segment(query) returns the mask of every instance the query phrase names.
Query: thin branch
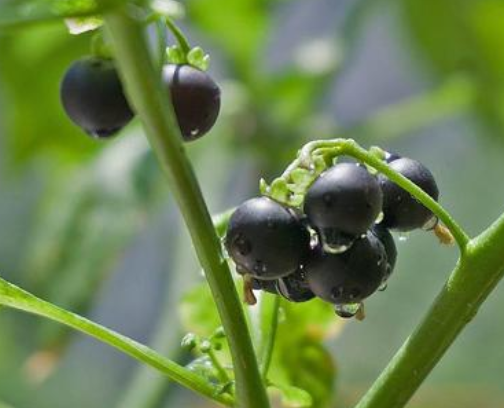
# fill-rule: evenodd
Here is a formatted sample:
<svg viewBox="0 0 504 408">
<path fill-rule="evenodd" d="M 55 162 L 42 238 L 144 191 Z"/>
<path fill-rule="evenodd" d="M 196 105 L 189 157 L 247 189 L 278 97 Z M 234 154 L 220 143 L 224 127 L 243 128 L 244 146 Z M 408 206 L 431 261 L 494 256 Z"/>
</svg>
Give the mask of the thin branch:
<svg viewBox="0 0 504 408">
<path fill-rule="evenodd" d="M 225 405 L 232 406 L 232 398 L 226 394 L 219 394 L 218 390 L 208 383 L 206 379 L 160 355 L 153 350 L 129 338 L 82 317 L 72 313 L 40 299 L 16 286 L 11 284 L 0 278 L 0 305 L 20 310 L 47 318 L 65 325 L 99 340 L 162 372 L 174 381 L 200 394 Z"/>
<path fill-rule="evenodd" d="M 143 122 L 146 133 L 163 169 L 187 226 L 200 262 L 204 270 L 218 309 L 229 343 L 235 371 L 237 398 L 237 405 L 244 408 L 258 408 L 269 407 L 269 403 L 262 380 L 241 304 L 235 289 L 233 280 L 227 263 L 222 253 L 221 244 L 216 234 L 199 186 L 186 154 L 166 89 L 154 68 L 141 23 L 129 15 L 126 8 L 104 16 L 114 48 L 119 70 L 123 78 L 130 101 Z"/>
</svg>

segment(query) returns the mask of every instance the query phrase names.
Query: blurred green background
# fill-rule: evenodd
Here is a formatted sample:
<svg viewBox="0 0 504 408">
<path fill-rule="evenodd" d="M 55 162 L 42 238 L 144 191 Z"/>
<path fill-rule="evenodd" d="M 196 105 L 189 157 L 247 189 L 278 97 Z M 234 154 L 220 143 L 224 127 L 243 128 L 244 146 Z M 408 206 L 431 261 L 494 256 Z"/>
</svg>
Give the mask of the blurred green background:
<svg viewBox="0 0 504 408">
<path fill-rule="evenodd" d="M 210 71 L 223 88 L 223 110 L 217 126 L 203 139 L 187 146 L 212 213 L 223 211 L 258 193 L 258 178 L 271 179 L 287 165 L 301 145 L 309 140 L 345 135 L 366 146 L 374 145 L 418 159 L 432 170 L 441 189 L 441 202 L 473 236 L 490 224 L 504 209 L 504 2 L 495 0 L 185 0 L 186 17 L 181 24 L 193 44 L 201 45 L 213 56 Z M 61 21 L 0 30 L 0 275 L 57 304 L 83 314 L 183 361 L 178 346 L 183 333 L 178 305 L 186 292 L 203 281 L 191 246 L 169 192 L 144 139 L 137 119 L 112 142 L 95 142 L 70 123 L 59 106 L 59 80 L 72 61 L 89 52 L 90 35 L 71 36 Z M 107 347 L 36 318 L 0 308 L 0 402 L 16 408 L 144 408 L 210 405 L 176 386 L 168 387 L 163 379 Z M 456 261 L 457 249 L 440 246 L 429 233 L 416 232 L 397 240 L 399 261 L 388 288 L 366 301 L 367 320 L 347 322 L 339 333 L 325 341 L 337 365 L 335 407 L 351 407 L 379 373 L 423 315 Z M 504 308 L 503 290 L 499 286 L 474 320 L 456 342 L 410 404 L 411 408 L 495 408 L 504 406 L 504 327 L 501 312 Z"/>
</svg>

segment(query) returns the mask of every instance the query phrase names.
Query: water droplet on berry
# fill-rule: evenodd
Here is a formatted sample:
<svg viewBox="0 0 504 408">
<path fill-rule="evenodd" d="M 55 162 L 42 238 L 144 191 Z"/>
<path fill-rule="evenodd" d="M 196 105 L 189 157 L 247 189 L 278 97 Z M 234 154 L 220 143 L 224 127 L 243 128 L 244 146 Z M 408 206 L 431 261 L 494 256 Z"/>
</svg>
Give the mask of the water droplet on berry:
<svg viewBox="0 0 504 408">
<path fill-rule="evenodd" d="M 439 221 L 438 217 L 436 216 L 432 216 L 422 227 L 422 229 L 426 231 L 430 231 L 434 229 L 435 228 Z"/>
<path fill-rule="evenodd" d="M 384 218 L 384 214 L 382 210 L 378 215 L 375 221 L 376 224 L 380 224 L 383 220 Z"/>
<path fill-rule="evenodd" d="M 246 256 L 250 254 L 252 250 L 252 246 L 249 240 L 244 237 L 243 235 L 239 235 L 235 240 L 234 242 L 234 246 L 238 252 L 241 256 Z"/>
<path fill-rule="evenodd" d="M 386 290 L 388 286 L 388 283 L 385 281 L 379 286 L 378 291 L 382 292 Z"/>
<path fill-rule="evenodd" d="M 400 233 L 398 238 L 400 242 L 404 242 L 407 241 L 408 237 L 409 237 L 408 233 L 404 232 L 402 232 Z"/>
<path fill-rule="evenodd" d="M 253 272 L 258 275 L 259 275 L 263 274 L 267 272 L 267 268 L 263 261 L 259 260 L 256 260 L 256 262 L 253 267 Z"/>
<path fill-rule="evenodd" d="M 193 129 L 190 131 L 190 135 L 193 136 L 193 137 L 198 135 L 199 133 L 199 129 Z"/>
<path fill-rule="evenodd" d="M 353 303 L 351 304 L 343 304 L 335 305 L 335 312 L 339 317 L 344 318 L 351 318 L 355 316 L 359 310 L 362 304 L 358 303 Z"/>
<path fill-rule="evenodd" d="M 348 250 L 352 246 L 354 239 L 339 233 L 335 230 L 331 229 L 326 229 L 320 232 L 320 238 L 324 252 L 332 254 L 339 254 L 344 252 Z"/>
</svg>

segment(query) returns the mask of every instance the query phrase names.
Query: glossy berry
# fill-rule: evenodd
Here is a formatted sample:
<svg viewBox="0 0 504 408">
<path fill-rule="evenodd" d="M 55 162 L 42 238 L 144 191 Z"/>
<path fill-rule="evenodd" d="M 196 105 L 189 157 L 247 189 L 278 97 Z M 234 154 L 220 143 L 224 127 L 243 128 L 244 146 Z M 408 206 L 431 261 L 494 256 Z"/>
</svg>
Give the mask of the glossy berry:
<svg viewBox="0 0 504 408">
<path fill-rule="evenodd" d="M 387 267 L 387 261 L 384 247 L 373 233 L 368 233 L 365 238 L 358 238 L 348 250 L 340 254 L 331 254 L 321 250 L 315 252 L 305 265 L 305 272 L 309 286 L 315 295 L 333 304 L 340 304 L 357 303 L 369 296 L 378 289 L 386 275 Z"/>
<path fill-rule="evenodd" d="M 251 281 L 252 283 L 252 289 L 255 290 L 260 290 L 273 294 L 278 294 L 277 285 L 277 281 L 275 280 L 261 280 L 254 278 L 253 277 Z"/>
<path fill-rule="evenodd" d="M 292 274 L 287 276 L 283 278 L 278 279 L 276 283 L 277 292 L 281 295 L 286 299 L 292 302 L 304 302 L 310 300 L 315 297 L 314 293 L 310 290 L 308 283 L 304 274 L 300 269 Z"/>
<path fill-rule="evenodd" d="M 371 230 L 371 231 L 380 241 L 384 247 L 387 256 L 387 260 L 388 264 L 387 271 L 385 278 L 386 280 L 391 275 L 395 267 L 397 259 L 397 248 L 393 237 L 389 230 L 380 224 L 376 224 Z"/>
<path fill-rule="evenodd" d="M 237 271 L 246 272 L 256 278 L 264 280 L 272 280 L 286 276 L 296 271 L 302 263 L 310 249 L 310 234 L 299 219 L 292 211 L 278 203 L 266 197 L 252 198 L 239 206 L 230 219 L 225 242 L 228 253 L 237 265 Z"/>
<path fill-rule="evenodd" d="M 216 122 L 220 109 L 220 89 L 210 76 L 206 73 L 189 65 L 179 65 L 169 64 L 164 67 L 163 72 L 163 81 L 169 88 L 172 102 L 176 117 L 184 140 L 191 141 L 199 138 L 209 131 Z"/>
<path fill-rule="evenodd" d="M 383 210 L 384 218 L 381 223 L 384 227 L 394 229 L 400 231 L 408 231 L 419 228 L 425 225 L 433 216 L 432 212 L 425 207 L 406 191 L 391 181 L 381 173 L 379 179 L 383 194 Z M 389 165 L 392 169 L 406 177 L 421 188 L 436 201 L 439 196 L 439 191 L 433 176 L 429 170 L 422 164 L 415 160 L 403 157 L 392 161 Z"/>
<path fill-rule="evenodd" d="M 60 95 L 63 107 L 71 120 L 89 134 L 95 137 L 102 138 L 109 137 L 116 133 L 130 121 L 134 115 L 124 95 L 122 85 L 112 60 L 95 57 L 86 57 L 73 63 L 66 73 L 61 84 Z"/>
<path fill-rule="evenodd" d="M 365 167 L 350 163 L 340 163 L 329 169 L 318 178 L 309 189 L 305 197 L 304 210 L 311 225 L 328 237 L 333 236 L 333 242 L 339 233 L 353 238 L 365 233 L 379 215 L 382 207 L 382 193 L 377 179 L 367 171 Z"/>
</svg>

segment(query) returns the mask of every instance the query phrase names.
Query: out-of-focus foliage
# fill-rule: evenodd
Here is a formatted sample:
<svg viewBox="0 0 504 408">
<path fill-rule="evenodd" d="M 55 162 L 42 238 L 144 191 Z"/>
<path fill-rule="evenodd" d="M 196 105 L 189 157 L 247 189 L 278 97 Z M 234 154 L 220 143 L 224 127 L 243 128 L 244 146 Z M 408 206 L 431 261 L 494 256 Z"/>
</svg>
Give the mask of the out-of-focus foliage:
<svg viewBox="0 0 504 408">
<path fill-rule="evenodd" d="M 95 14 L 92 0 L 4 0 L 0 2 L 0 28 L 0 51 L 0 110 L 1 146 L 0 198 L 12 194 L 9 185 L 19 185 L 19 189 L 39 191 L 26 213 L 22 240 L 12 257 L 20 258 L 19 269 L 9 272 L 18 282 L 50 300 L 84 314 L 96 313 L 97 292 L 103 291 L 138 233 L 154 226 L 149 222 L 163 211 L 165 184 L 135 121 L 114 141 L 100 144 L 86 136 L 65 117 L 59 101 L 59 81 L 71 61 L 89 53 L 92 34 L 69 35 L 61 16 Z M 344 98 L 359 98 L 364 102 L 378 91 L 367 86 L 382 80 L 380 56 L 387 51 L 391 41 L 380 37 L 368 15 L 375 2 L 367 0 L 342 2 L 313 1 L 308 7 L 332 12 L 339 7 L 338 19 L 327 24 L 322 10 L 311 26 L 323 20 L 330 30 L 304 37 L 280 25 L 283 15 L 310 2 L 270 0 L 184 0 L 187 11 L 183 24 L 195 46 L 201 45 L 212 57 L 211 71 L 223 88 L 223 111 L 216 128 L 209 136 L 187 148 L 198 166 L 210 154 L 200 176 L 219 178 L 222 191 L 202 185 L 214 208 L 226 208 L 257 193 L 258 178 L 273 179 L 306 139 L 337 136 L 336 109 L 328 103 L 335 84 L 338 96 L 355 70 L 357 76 Z M 416 0 L 394 1 L 380 2 L 374 14 L 387 13 L 386 3 L 402 10 L 397 20 L 412 36 L 401 44 L 420 57 L 416 61 L 430 67 L 442 84 L 438 91 L 422 89 L 426 96 L 384 110 L 364 127 L 355 126 L 372 143 L 388 147 L 390 137 L 398 138 L 392 147 L 417 153 L 444 176 L 450 170 L 432 159 L 442 147 L 432 146 L 433 138 L 401 140 L 406 130 L 428 125 L 476 102 L 474 111 L 501 134 L 504 127 L 504 4 L 497 0 Z M 404 338 L 431 290 L 433 296 L 444 276 L 417 274 L 427 252 L 440 260 L 436 267 L 450 268 L 454 261 L 435 247 L 415 237 L 402 245 L 397 279 L 380 299 L 371 300 L 370 319 L 363 324 L 351 324 L 343 338 L 331 336 L 339 331 L 341 321 L 336 319 L 330 307 L 317 303 L 294 305 L 283 303 L 277 343 L 270 372 L 272 395 L 281 394 L 287 406 L 329 407 L 354 391 L 341 389 L 335 392 L 336 373 L 345 385 L 369 381 L 398 344 L 390 344 Z M 122 363 L 115 366 L 106 358 L 91 376 L 90 358 L 69 333 L 52 324 L 1 310 L 0 315 L 0 397 L 18 408 L 112 407 L 129 385 Z M 208 337 L 220 325 L 208 290 L 198 279 L 180 307 L 184 330 Z M 497 199 L 498 191 L 484 191 L 479 179 L 490 177 L 481 171 L 477 183 L 469 171 L 466 180 L 444 179 L 443 200 L 479 227 L 484 216 L 468 204 L 450 202 L 456 191 Z M 61 364 L 43 385 L 31 384 L 22 365 L 39 351 L 53 348 L 60 352 Z M 486 162 L 501 146 L 484 144 L 477 135 L 471 142 L 456 141 L 459 152 L 468 149 L 465 162 Z M 137 387 L 143 387 L 146 408 L 162 407 L 167 384 L 149 390 L 152 379 L 142 372 Z M 448 407 L 448 403 L 473 401 L 469 398 L 449 398 L 442 383 L 433 398 L 426 396 L 413 406 Z M 495 341 L 495 316 L 488 317 L 481 333 L 465 340 L 471 347 Z M 478 391 L 476 402 L 468 402 L 466 407 L 500 407 L 504 399 L 496 393 Z M 0 218 L 3 230 L 15 211 L 13 201 L 0 201 Z M 279 62 L 272 44 L 282 45 L 292 35 L 297 42 Z M 182 332 L 173 318 L 168 328 L 160 323 L 161 340 Z M 373 63 L 362 69 L 361 53 L 369 53 L 369 47 L 376 47 Z M 334 361 L 346 360 L 346 367 L 336 369 L 330 349 L 339 352 Z M 183 264 L 172 274 L 186 274 L 195 266 Z M 224 362 L 230 362 L 226 347 L 217 353 Z M 100 386 L 82 392 L 83 380 Z M 452 369 L 457 375 L 469 375 L 468 370 Z M 471 356 L 461 352 L 456 361 L 464 361 Z M 143 292 L 147 304 L 155 294 Z M 140 255 L 143 266 L 151 255 Z M 150 322 L 159 316 L 141 316 Z M 373 34 L 362 36 L 370 25 Z M 489 377 L 503 368 L 497 365 Z"/>
<path fill-rule="evenodd" d="M 454 74 L 467 74 L 478 88 L 477 108 L 482 117 L 501 131 L 504 127 L 504 54 L 499 51 L 504 41 L 504 4 L 498 0 L 457 1 L 453 0 L 438 1 L 434 0 L 408 0 L 399 3 L 403 9 L 405 20 L 405 26 L 411 33 L 426 59 L 438 74 L 444 78 Z"/>
</svg>

